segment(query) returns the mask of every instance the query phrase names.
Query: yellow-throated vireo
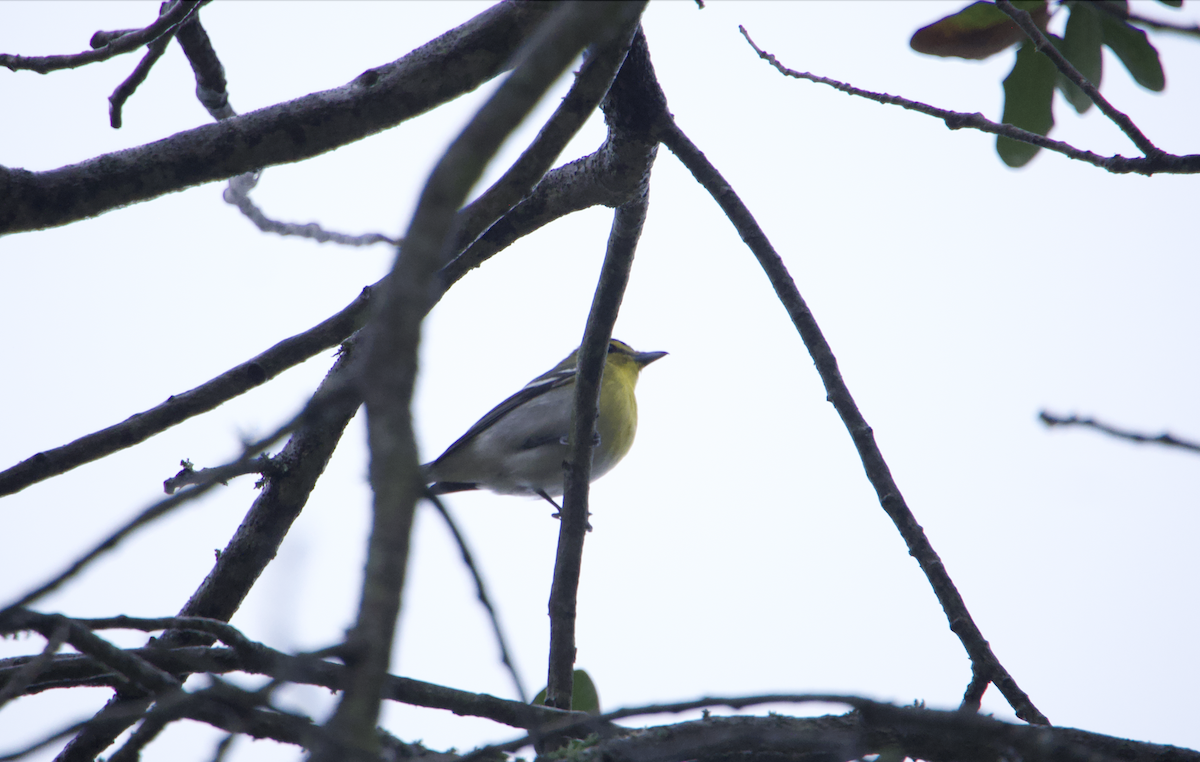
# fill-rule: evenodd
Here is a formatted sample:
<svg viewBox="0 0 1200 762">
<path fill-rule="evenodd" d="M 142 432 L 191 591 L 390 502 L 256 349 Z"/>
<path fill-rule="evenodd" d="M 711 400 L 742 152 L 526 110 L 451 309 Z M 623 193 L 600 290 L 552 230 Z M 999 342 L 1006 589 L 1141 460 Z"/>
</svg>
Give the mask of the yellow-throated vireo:
<svg viewBox="0 0 1200 762">
<path fill-rule="evenodd" d="M 485 488 L 501 495 L 539 495 L 558 508 L 551 496 L 563 495 L 563 463 L 566 458 L 578 352 L 578 348 L 556 366 L 535 379 L 487 413 L 438 458 L 422 467 L 433 494 Z M 615 338 L 609 343 L 601 383 L 591 477 L 593 481 L 610 471 L 629 451 L 637 428 L 637 406 L 634 391 L 641 368 L 668 354 L 664 352 L 638 352 Z"/>
</svg>

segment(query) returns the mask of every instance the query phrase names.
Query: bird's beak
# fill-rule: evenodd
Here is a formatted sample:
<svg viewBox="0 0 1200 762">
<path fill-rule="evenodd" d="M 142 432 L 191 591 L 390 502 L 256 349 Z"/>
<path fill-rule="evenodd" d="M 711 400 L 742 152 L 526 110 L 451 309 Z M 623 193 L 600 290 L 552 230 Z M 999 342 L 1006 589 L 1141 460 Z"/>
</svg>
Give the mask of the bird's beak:
<svg viewBox="0 0 1200 762">
<path fill-rule="evenodd" d="M 649 364 L 667 355 L 669 353 L 662 351 L 654 351 L 650 352 L 638 352 L 633 355 L 634 358 L 640 367 L 644 367 Z"/>
</svg>

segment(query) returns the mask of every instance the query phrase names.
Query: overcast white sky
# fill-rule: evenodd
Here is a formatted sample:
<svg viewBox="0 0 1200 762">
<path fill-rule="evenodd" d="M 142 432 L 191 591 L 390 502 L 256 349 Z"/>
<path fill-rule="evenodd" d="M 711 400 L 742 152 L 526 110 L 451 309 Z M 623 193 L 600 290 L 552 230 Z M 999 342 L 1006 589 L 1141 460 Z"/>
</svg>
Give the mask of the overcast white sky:
<svg viewBox="0 0 1200 762">
<path fill-rule="evenodd" d="M 1019 172 L 1003 167 L 988 136 L 779 76 L 737 34 L 738 23 L 790 67 L 996 119 L 1012 51 L 980 64 L 923 57 L 906 48 L 910 33 L 961 3 L 656 3 L 644 16 L 653 61 L 676 119 L 741 194 L 786 262 L 827 337 L 901 488 L 1000 660 L 1054 724 L 1198 748 L 1197 456 L 1078 431 L 1047 431 L 1035 420 L 1039 409 L 1096 415 L 1120 426 L 1200 438 L 1195 179 L 1117 176 L 1046 153 Z M 594 486 L 580 597 L 579 665 L 592 673 L 605 708 L 710 695 L 827 691 L 954 708 L 970 678 L 969 663 L 922 575 L 879 505 L 806 353 L 753 258 L 711 201 L 665 149 L 654 170 L 649 217 L 615 335 L 639 349 L 671 352 L 642 375 L 640 436 L 626 462 Z M 203 186 L 59 229 L 0 238 L 0 468 L 123 419 L 202 382 L 339 310 L 391 266 L 387 247 L 355 250 L 263 235 L 222 201 L 220 184 Z M 580 341 L 612 214 L 597 208 L 539 230 L 462 280 L 427 320 L 415 412 L 423 454 L 432 458 L 493 404 L 560 359 Z M 300 406 L 331 364 L 330 352 L 240 398 L 134 448 L 0 500 L 6 540 L 0 559 L 0 602 L 37 584 L 154 499 L 183 457 L 205 467 L 231 457 L 243 436 L 268 431 Z M 480 12 L 486 3 L 214 3 L 201 16 L 226 69 L 233 106 L 241 113 L 344 83 Z M 278 649 L 312 649 L 337 642 L 356 608 L 369 506 L 362 418 L 356 419 L 273 565 L 232 623 Z M 126 108 L 121 131 L 108 128 L 106 98 L 137 62 L 132 56 L 52 75 L 1 72 L 0 164 L 43 171 L 206 123 L 184 56 L 173 46 Z M 254 198 L 274 217 L 350 232 L 401 233 L 432 163 L 490 88 L 393 130 L 302 164 L 267 169 Z M 248 477 L 139 534 L 41 607 L 81 616 L 174 614 L 203 578 L 255 495 Z M 513 696 L 489 630 L 443 526 L 421 509 L 393 671 L 462 689 Z M 529 688 L 544 685 L 548 628 L 546 609 L 558 525 L 540 501 L 470 493 L 449 498 L 486 575 Z M 1200 85 L 1200 42 L 1157 34 L 1169 86 L 1159 96 L 1139 89 L 1106 50 L 1104 92 L 1166 151 L 1194 153 Z M 0 51 L 33 55 L 82 51 L 93 31 L 145 26 L 158 3 L 2 3 Z M 107 690 L 26 698 L 0 711 L 0 754 L 103 705 Z M 511 729 L 442 712 L 389 706 L 384 725 L 402 739 L 459 748 L 516 737 Z M 1101 154 L 1137 153 L 1095 109 L 1081 119 L 1057 95 L 1055 137 Z M 196 725 L 170 730 L 144 759 L 207 759 L 219 735 Z M 296 749 L 241 740 L 237 759 L 296 759 Z M 295 689 L 284 698 L 310 712 L 332 705 L 327 691 Z M 565 161 L 595 149 L 604 132 L 597 118 L 569 148 Z M 1195 23 L 1197 12 L 1135 2 L 1138 12 Z M 541 123 L 535 118 L 488 175 L 494 177 Z M 34 637 L 0 643 L 3 656 L 42 648 Z M 1013 717 L 993 688 L 984 710 Z"/>
</svg>

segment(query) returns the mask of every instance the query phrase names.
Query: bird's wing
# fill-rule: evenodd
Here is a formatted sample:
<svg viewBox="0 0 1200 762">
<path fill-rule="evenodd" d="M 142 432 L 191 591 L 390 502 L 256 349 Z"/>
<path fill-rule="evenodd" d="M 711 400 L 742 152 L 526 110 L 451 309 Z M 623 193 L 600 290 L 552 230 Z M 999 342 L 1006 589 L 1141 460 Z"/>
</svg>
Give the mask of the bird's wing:
<svg viewBox="0 0 1200 762">
<path fill-rule="evenodd" d="M 527 385 L 492 409 L 474 424 L 437 459 L 439 461 L 455 452 L 479 434 L 493 425 L 516 408 L 552 390 L 573 382 L 575 375 L 575 367 L 565 369 L 555 369 L 531 381 Z"/>
</svg>

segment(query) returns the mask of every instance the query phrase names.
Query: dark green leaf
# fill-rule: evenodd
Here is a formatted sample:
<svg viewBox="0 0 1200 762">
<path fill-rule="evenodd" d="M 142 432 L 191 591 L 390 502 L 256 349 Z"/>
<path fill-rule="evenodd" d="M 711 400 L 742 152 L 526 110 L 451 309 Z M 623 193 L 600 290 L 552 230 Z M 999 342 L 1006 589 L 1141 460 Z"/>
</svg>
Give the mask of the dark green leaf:
<svg viewBox="0 0 1200 762">
<path fill-rule="evenodd" d="M 1161 92 L 1165 87 L 1165 77 L 1157 51 L 1149 41 L 1145 32 L 1106 14 L 1098 14 L 1104 43 L 1115 53 L 1139 85 L 1154 92 Z"/>
<path fill-rule="evenodd" d="M 1052 104 L 1054 86 L 1057 69 L 1048 58 L 1036 51 L 1032 43 L 1027 42 L 1019 49 L 1014 67 L 1004 81 L 1005 102 L 1002 121 L 1040 135 L 1047 135 L 1054 124 Z M 997 152 L 1007 165 L 1014 168 L 1025 165 L 1039 150 L 1037 146 L 1003 137 L 997 137 Z"/>
<path fill-rule="evenodd" d="M 1099 89 L 1102 78 L 1102 36 L 1098 12 L 1094 6 L 1084 3 L 1072 4 L 1063 40 L 1056 45 L 1065 58 L 1090 82 Z M 1085 113 L 1092 105 L 1092 101 L 1082 90 L 1060 73 L 1056 78 L 1056 83 L 1068 101 L 1080 113 Z"/>
<path fill-rule="evenodd" d="M 1161 3 L 1170 7 L 1177 8 L 1182 8 L 1182 0 L 1157 0 Z"/>
</svg>

